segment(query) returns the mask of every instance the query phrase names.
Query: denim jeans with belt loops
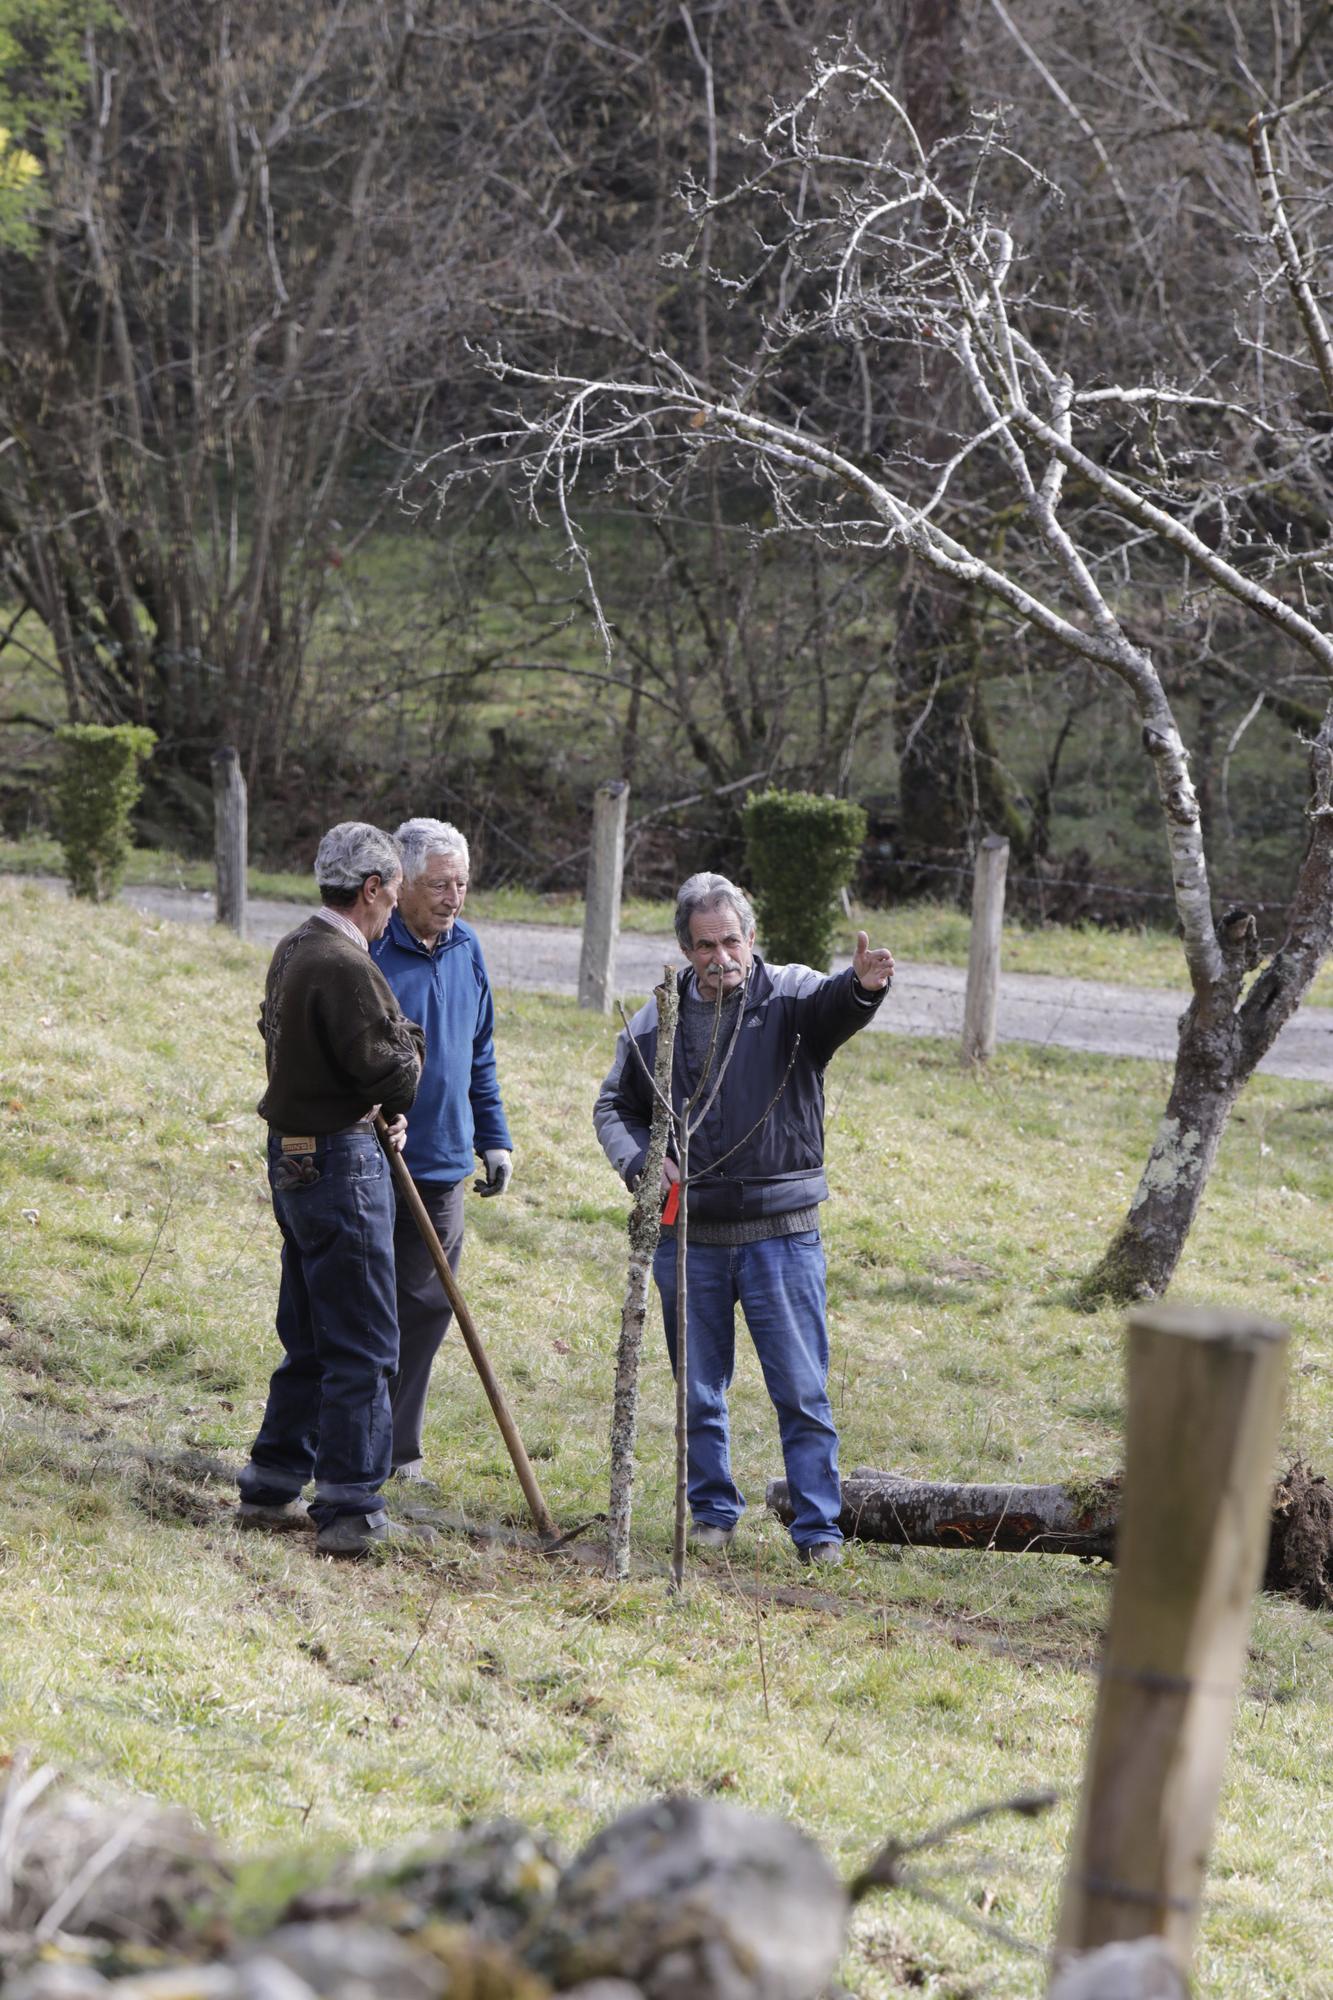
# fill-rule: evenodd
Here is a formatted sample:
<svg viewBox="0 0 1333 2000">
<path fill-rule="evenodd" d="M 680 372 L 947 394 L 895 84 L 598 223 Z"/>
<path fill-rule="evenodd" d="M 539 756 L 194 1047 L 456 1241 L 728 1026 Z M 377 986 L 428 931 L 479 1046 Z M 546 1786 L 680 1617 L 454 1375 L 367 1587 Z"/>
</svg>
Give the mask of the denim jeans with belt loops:
<svg viewBox="0 0 1333 2000">
<path fill-rule="evenodd" d="M 827 1392 L 829 1349 L 825 1315 L 825 1259 L 818 1229 L 734 1246 L 689 1245 L 687 1259 L 687 1486 L 691 1515 L 697 1524 L 732 1528 L 746 1505 L 731 1472 L 726 1394 L 735 1372 L 735 1305 L 741 1305 L 776 1415 L 794 1514 L 790 1535 L 798 1547 L 841 1541 L 837 1433 Z M 677 1292 L 674 1235 L 663 1235 L 655 1256 L 654 1275 L 661 1296 L 669 1356 L 675 1369 Z"/>
<path fill-rule="evenodd" d="M 390 1470 L 392 1423 L 388 1383 L 399 1362 L 393 1249 L 394 1201 L 388 1163 L 371 1127 L 360 1125 L 313 1140 L 310 1150 L 284 1152 L 281 1135 L 269 1133 L 269 1175 L 274 1211 L 283 1238 L 281 1282 L 275 1325 L 285 1356 L 272 1376 L 264 1419 L 239 1482 L 243 1500 L 279 1505 L 296 1497 L 312 1478 L 316 1484 L 310 1512 L 321 1525 L 345 1513 L 372 1513 L 381 1506 L 380 1489 Z"/>
</svg>

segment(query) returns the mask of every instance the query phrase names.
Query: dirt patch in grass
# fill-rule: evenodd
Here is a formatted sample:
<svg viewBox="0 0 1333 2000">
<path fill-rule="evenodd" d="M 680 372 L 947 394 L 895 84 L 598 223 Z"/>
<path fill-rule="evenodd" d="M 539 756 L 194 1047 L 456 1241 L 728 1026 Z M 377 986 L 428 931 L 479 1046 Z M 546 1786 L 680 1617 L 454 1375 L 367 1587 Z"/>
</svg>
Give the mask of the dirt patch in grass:
<svg viewBox="0 0 1333 2000">
<path fill-rule="evenodd" d="M 183 1480 L 147 1464 L 141 1476 L 131 1485 L 130 1496 L 133 1504 L 152 1520 L 184 1522 L 197 1526 L 211 1525 L 218 1519 L 219 1502 L 216 1496 L 205 1495 Z"/>
</svg>

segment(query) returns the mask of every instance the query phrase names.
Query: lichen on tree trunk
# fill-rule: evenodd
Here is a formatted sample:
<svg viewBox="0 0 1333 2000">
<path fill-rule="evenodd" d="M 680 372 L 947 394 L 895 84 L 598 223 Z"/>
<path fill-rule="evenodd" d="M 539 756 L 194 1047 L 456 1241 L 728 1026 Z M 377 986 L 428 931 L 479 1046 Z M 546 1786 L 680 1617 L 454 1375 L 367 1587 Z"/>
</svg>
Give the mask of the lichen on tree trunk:
<svg viewBox="0 0 1333 2000">
<path fill-rule="evenodd" d="M 1245 978 L 1258 962 L 1254 919 L 1242 909 L 1225 914 L 1216 928 L 1217 970 L 1209 976 L 1206 952 L 1192 959 L 1195 995 L 1181 1023 L 1175 1072 L 1168 1104 L 1130 1208 L 1101 1260 L 1079 1287 L 1084 1303 L 1121 1302 L 1162 1294 L 1174 1275 L 1235 1100 L 1305 996 L 1333 939 L 1333 703 L 1311 747 L 1310 834 L 1281 946 L 1241 998 Z"/>
<path fill-rule="evenodd" d="M 1130 1207 L 1104 1255 L 1080 1289 L 1086 1302 L 1124 1302 L 1158 1295 L 1164 1291 L 1175 1271 L 1217 1153 L 1217 1149 L 1242 1078 L 1212 1082 L 1187 1072 L 1182 1048 L 1172 1092 Z"/>
</svg>

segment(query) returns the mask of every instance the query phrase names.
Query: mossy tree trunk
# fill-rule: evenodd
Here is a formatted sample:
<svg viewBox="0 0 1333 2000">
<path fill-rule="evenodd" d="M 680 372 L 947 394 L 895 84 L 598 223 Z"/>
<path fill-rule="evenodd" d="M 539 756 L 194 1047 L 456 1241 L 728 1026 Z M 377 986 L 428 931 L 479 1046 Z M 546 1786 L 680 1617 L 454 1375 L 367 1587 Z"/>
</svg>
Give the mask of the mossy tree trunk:
<svg viewBox="0 0 1333 2000">
<path fill-rule="evenodd" d="M 1195 994 L 1182 1020 L 1170 1098 L 1130 1208 L 1101 1260 L 1083 1283 L 1085 1299 L 1123 1301 L 1162 1294 L 1174 1275 L 1235 1100 L 1307 992 L 1333 940 L 1333 708 L 1311 746 L 1310 833 L 1284 941 L 1242 999 L 1243 980 L 1259 959 L 1254 918 L 1244 910 L 1229 911 L 1216 927 L 1219 964 L 1211 976 L 1195 967 Z"/>
<path fill-rule="evenodd" d="M 1215 1160 L 1220 1141 L 1242 1081 L 1235 1015 L 1231 1034 L 1221 1022 L 1208 1027 L 1188 1017 L 1181 1033 L 1171 1093 L 1130 1208 L 1101 1260 L 1084 1283 L 1083 1292 L 1091 1302 L 1105 1298 L 1121 1302 L 1162 1294 L 1173 1276 Z M 1197 1016 L 1193 1003 L 1188 1015 Z"/>
</svg>

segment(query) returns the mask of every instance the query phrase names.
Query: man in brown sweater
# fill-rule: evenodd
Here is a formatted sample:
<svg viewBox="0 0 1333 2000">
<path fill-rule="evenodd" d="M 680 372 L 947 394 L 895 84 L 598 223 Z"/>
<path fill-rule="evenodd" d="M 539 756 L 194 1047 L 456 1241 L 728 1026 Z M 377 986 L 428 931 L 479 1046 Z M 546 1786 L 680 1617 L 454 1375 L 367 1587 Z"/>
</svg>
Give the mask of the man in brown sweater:
<svg viewBox="0 0 1333 2000">
<path fill-rule="evenodd" d="M 392 1181 L 371 1121 L 380 1108 L 400 1148 L 424 1057 L 423 1031 L 406 1018 L 369 952 L 396 906 L 402 873 L 398 849 L 388 834 L 363 822 L 332 827 L 321 841 L 314 866 L 322 907 L 278 944 L 270 965 L 259 1023 L 265 1041 L 268 1087 L 257 1108 L 269 1125 L 268 1163 L 274 1210 L 282 1235 L 282 1273 L 276 1324 L 285 1357 L 272 1376 L 264 1419 L 240 1478 L 239 1523 L 251 1527 L 316 1529 L 316 1548 L 327 1554 L 359 1555 L 393 1531 L 379 1494 L 390 1469 L 392 1426 L 388 1383 L 397 1366 Z M 313 1477 L 316 1492 L 308 1509 L 301 1492 Z"/>
</svg>

